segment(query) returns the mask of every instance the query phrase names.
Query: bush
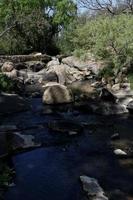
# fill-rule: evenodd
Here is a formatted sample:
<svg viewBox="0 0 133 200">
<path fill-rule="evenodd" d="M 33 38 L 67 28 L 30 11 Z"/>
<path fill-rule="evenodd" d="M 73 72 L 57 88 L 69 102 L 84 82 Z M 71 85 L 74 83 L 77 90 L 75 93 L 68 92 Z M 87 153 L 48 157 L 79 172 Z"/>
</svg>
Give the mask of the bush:
<svg viewBox="0 0 133 200">
<path fill-rule="evenodd" d="M 71 44 L 69 51 L 74 50 L 81 52 L 84 51 L 90 51 L 97 57 L 106 61 L 107 61 L 108 65 L 113 68 L 118 68 L 118 69 L 124 66 L 129 66 L 133 59 L 132 57 L 133 53 L 133 15 L 129 15 L 123 14 L 122 15 L 114 16 L 115 17 L 107 16 L 100 16 L 93 18 L 89 19 L 91 20 L 83 24 L 77 24 L 76 28 L 72 31 L 68 33 L 69 32 L 67 32 L 64 37 L 66 42 L 67 41 L 66 36 Z M 73 47 L 71 50 L 71 46 Z"/>
<path fill-rule="evenodd" d="M 5 75 L 1 74 L 0 75 L 0 91 L 9 92 L 13 91 L 14 87 L 14 84 L 12 80 Z"/>
</svg>

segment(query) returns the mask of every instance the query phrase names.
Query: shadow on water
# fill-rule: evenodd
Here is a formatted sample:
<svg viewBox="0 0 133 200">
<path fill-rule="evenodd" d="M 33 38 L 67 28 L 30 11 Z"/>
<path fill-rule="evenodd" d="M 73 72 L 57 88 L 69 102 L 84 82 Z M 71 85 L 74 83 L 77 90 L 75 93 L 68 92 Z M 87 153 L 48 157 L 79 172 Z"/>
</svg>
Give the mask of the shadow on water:
<svg viewBox="0 0 133 200">
<path fill-rule="evenodd" d="M 133 196 L 133 173 L 132 146 L 133 136 L 132 132 L 133 128 L 133 118 L 127 116 L 105 117 L 74 111 L 70 108 L 58 109 L 54 107 L 51 112 L 51 107 L 45 107 L 42 109 L 41 101 L 39 99 L 35 99 L 32 103 L 32 111 L 15 114 L 14 116 L 3 119 L 3 124 L 14 125 L 14 124 L 22 129 L 22 134 L 27 135 L 34 135 L 34 141 L 37 143 L 41 143 L 41 147 L 36 149 L 18 154 L 12 154 L 12 161 L 16 172 L 16 176 L 14 180 L 15 185 L 13 187 L 9 187 L 5 195 L 5 200 L 50 200 L 54 198 L 56 200 L 85 200 L 86 198 L 84 194 L 79 180 L 79 176 L 84 174 L 97 179 L 107 194 L 108 195 L 112 192 L 119 191 L 123 192 L 126 196 L 130 195 Z M 48 128 L 47 123 L 54 121 L 54 120 L 58 121 L 63 120 L 67 121 L 70 120 L 82 125 L 83 129 L 79 135 L 70 136 L 55 131 Z M 120 147 L 127 151 L 131 150 L 131 157 L 124 158 L 120 158 L 113 154 L 113 150 Z M 120 133 L 120 140 L 112 141 L 110 136 L 116 133 Z M 32 127 L 33 124 L 42 124 L 44 125 L 37 128 L 25 129 L 23 128 L 28 126 Z"/>
</svg>

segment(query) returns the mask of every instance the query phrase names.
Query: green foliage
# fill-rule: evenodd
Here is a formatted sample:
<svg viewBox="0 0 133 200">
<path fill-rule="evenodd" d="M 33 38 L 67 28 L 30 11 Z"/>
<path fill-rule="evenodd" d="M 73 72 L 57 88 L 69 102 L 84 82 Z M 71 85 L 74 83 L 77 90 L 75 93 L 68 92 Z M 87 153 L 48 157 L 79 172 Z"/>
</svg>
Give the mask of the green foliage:
<svg viewBox="0 0 133 200">
<path fill-rule="evenodd" d="M 11 92 L 14 88 L 14 84 L 12 80 L 5 75 L 1 74 L 0 75 L 0 91 Z"/>
<path fill-rule="evenodd" d="M 12 170 L 5 164 L 4 164 L 0 166 L 0 187 L 7 186 L 10 181 L 11 181 L 13 171 L 12 173 Z"/>
<path fill-rule="evenodd" d="M 61 44 L 65 42 L 66 45 L 70 45 L 68 44 L 71 43 L 69 50 L 69 51 L 73 50 L 80 51 L 90 51 L 98 58 L 103 59 L 108 62 L 109 66 L 117 68 L 120 68 L 124 66 L 128 65 L 132 62 L 133 48 L 133 15 L 129 15 L 123 14 L 122 15 L 118 15 L 113 17 L 109 16 L 99 16 L 91 18 L 90 19 L 83 23 L 82 22 L 78 23 L 74 29 L 64 34 L 65 41 L 62 42 L 61 40 Z"/>
<path fill-rule="evenodd" d="M 133 73 L 129 73 L 128 76 L 128 81 L 130 82 L 131 88 L 132 90 L 133 88 Z"/>
<path fill-rule="evenodd" d="M 110 66 L 106 66 L 106 67 L 102 69 L 98 75 L 100 79 L 101 78 L 104 77 L 104 78 L 113 77 L 114 75 L 114 74 L 113 70 L 111 66 L 109 67 Z"/>
<path fill-rule="evenodd" d="M 52 49 L 52 45 L 55 50 L 55 39 L 57 36 L 59 31 L 66 28 L 68 24 L 72 22 L 76 15 L 76 4 L 71 0 L 13 0 L 5 1 L 7 0 L 0 0 L 0 31 L 1 33 L 9 27 L 11 27 L 13 23 L 15 25 L 11 30 L 6 32 L 0 40 L 0 52 L 2 53 L 17 54 L 31 52 L 35 51 L 48 52 Z"/>
</svg>

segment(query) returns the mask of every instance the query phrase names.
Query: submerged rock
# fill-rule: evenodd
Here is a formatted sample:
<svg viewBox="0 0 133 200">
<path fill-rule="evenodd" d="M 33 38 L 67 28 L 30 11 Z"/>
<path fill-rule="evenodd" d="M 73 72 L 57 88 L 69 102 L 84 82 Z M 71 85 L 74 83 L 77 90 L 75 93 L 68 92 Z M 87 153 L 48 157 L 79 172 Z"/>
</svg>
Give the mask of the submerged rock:
<svg viewBox="0 0 133 200">
<path fill-rule="evenodd" d="M 120 138 L 120 137 L 119 133 L 116 133 L 112 135 L 111 138 L 113 140 L 121 139 Z"/>
<path fill-rule="evenodd" d="M 82 132 L 82 126 L 79 124 L 75 122 L 68 120 L 62 120 L 58 121 L 53 121 L 48 124 L 48 126 L 50 129 L 59 133 L 67 133 L 69 135 L 75 135 Z"/>
<path fill-rule="evenodd" d="M 95 178 L 91 178 L 87 176 L 83 175 L 85 176 L 80 176 L 80 179 L 83 185 L 83 189 L 87 194 L 88 198 L 91 200 L 108 200 L 108 197 L 105 196 L 104 193 L 103 189 L 101 187 L 98 182 Z"/>
<path fill-rule="evenodd" d="M 23 98 L 16 94 L 11 94 L 4 93 L 0 94 L 0 113 L 1 115 L 5 114 L 18 112 L 22 111 L 27 110 L 30 108 L 29 103 L 26 99 Z"/>
<path fill-rule="evenodd" d="M 130 101 L 127 106 L 127 108 L 132 115 L 133 113 L 133 101 Z"/>
<path fill-rule="evenodd" d="M 114 149 L 114 153 L 117 155 L 124 156 L 128 154 L 124 151 L 120 149 L 116 149 L 115 151 Z"/>
<path fill-rule="evenodd" d="M 73 96 L 70 90 L 65 86 L 57 83 L 51 83 L 53 82 L 46 84 L 44 88 L 45 90 L 43 96 L 43 103 L 48 104 L 58 104 L 69 103 L 73 102 L 74 98 L 73 100 Z"/>
</svg>

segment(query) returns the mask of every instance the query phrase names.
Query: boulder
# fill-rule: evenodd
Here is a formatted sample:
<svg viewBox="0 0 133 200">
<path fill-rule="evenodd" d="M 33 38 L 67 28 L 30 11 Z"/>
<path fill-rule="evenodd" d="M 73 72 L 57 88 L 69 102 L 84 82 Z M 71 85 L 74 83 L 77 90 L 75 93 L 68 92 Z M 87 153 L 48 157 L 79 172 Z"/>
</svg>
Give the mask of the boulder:
<svg viewBox="0 0 133 200">
<path fill-rule="evenodd" d="M 54 72 L 47 72 L 42 76 L 43 77 L 39 79 L 39 83 L 43 84 L 44 85 L 50 82 L 58 82 L 58 77 L 56 73 Z"/>
<path fill-rule="evenodd" d="M 95 87 L 91 86 L 91 85 L 90 81 L 77 81 L 69 85 L 68 86 L 76 96 L 80 98 L 80 97 L 84 96 L 85 97 L 91 97 L 91 98 L 95 96 L 96 96 L 96 91 Z"/>
<path fill-rule="evenodd" d="M 91 105 L 91 107 L 94 113 L 105 115 L 117 115 L 124 114 L 128 113 L 128 109 L 127 111 L 126 106 L 122 105 L 118 103 L 108 102 L 99 102 L 101 101 L 97 102 L 96 104 Z"/>
<path fill-rule="evenodd" d="M 80 124 L 70 120 L 59 120 L 57 121 L 53 121 L 49 122 L 48 126 L 49 128 L 50 129 L 56 132 L 61 133 L 65 133 L 69 135 L 75 135 L 82 132 L 83 130 L 82 131 L 82 126 Z"/>
<path fill-rule="evenodd" d="M 14 113 L 26 110 L 30 108 L 28 101 L 19 96 L 20 95 L 12 94 L 11 94 L 4 93 L 0 94 L 0 115 L 2 115 L 10 113 Z"/>
<path fill-rule="evenodd" d="M 103 190 L 96 179 L 95 178 L 91 178 L 87 176 L 83 175 L 85 176 L 80 176 L 80 179 L 83 185 L 83 189 L 87 194 L 88 198 L 91 200 L 108 200 L 108 197 L 106 197 Z"/>
<path fill-rule="evenodd" d="M 53 82 L 46 84 L 44 88 L 45 92 L 44 90 L 43 99 L 43 103 L 48 104 L 56 104 L 69 103 L 73 102 L 74 98 L 73 100 L 73 96 L 70 90 L 65 86 L 57 83 L 51 83 Z"/>
<path fill-rule="evenodd" d="M 130 101 L 127 106 L 127 108 L 132 115 L 133 113 L 133 101 Z"/>
<path fill-rule="evenodd" d="M 3 72 L 10 72 L 14 69 L 15 69 L 13 62 L 6 62 L 2 65 L 1 70 Z"/>
<path fill-rule="evenodd" d="M 44 68 L 45 67 L 45 63 L 44 63 L 41 61 L 29 61 L 25 63 L 27 65 L 27 69 L 28 69 L 34 72 L 38 72 Z"/>
<path fill-rule="evenodd" d="M 100 99 L 104 101 L 109 102 L 115 103 L 117 98 L 107 89 L 105 88 L 104 87 L 101 91 L 100 95 Z"/>
<path fill-rule="evenodd" d="M 114 152 L 115 155 L 122 156 L 126 156 L 128 154 L 126 152 L 120 149 L 115 149 Z"/>
<path fill-rule="evenodd" d="M 63 59 L 62 58 L 62 63 L 67 65 L 71 67 L 75 67 L 79 69 L 80 70 L 85 70 L 87 69 L 91 71 L 95 74 L 98 74 L 101 69 L 103 69 L 104 66 L 102 62 L 100 61 L 95 61 L 95 60 L 92 55 L 89 59 L 88 57 L 85 61 L 83 61 L 80 59 L 74 56 L 70 56 L 68 57 L 67 57 Z"/>
<path fill-rule="evenodd" d="M 54 65 L 59 65 L 60 63 L 58 59 L 59 58 L 53 57 L 52 60 L 47 63 L 47 66 L 48 68 Z"/>
<path fill-rule="evenodd" d="M 60 65 L 53 65 L 47 68 L 47 72 L 50 73 L 48 72 L 53 72 L 57 74 L 58 78 L 60 84 L 66 84 L 66 85 L 76 81 L 87 79 L 88 76 L 90 76 L 90 71 L 88 71 L 88 69 L 79 70 L 78 68 L 67 66 L 69 65 L 62 64 Z"/>
<path fill-rule="evenodd" d="M 14 69 L 10 72 L 3 72 L 3 74 L 4 74 L 11 79 L 17 79 L 18 75 L 18 73 L 16 69 Z"/>
</svg>

